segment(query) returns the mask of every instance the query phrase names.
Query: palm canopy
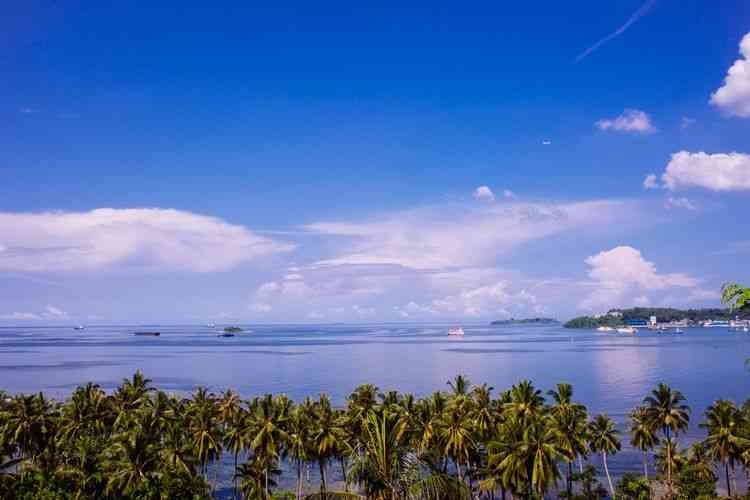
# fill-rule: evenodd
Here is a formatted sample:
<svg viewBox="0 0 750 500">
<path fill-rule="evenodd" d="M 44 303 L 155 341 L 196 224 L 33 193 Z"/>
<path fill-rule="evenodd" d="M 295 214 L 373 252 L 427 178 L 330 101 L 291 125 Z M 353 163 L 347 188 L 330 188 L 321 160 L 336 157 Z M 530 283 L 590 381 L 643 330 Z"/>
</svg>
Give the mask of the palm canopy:
<svg viewBox="0 0 750 500">
<path fill-rule="evenodd" d="M 684 403 L 685 398 L 680 391 L 672 389 L 664 383 L 660 383 L 656 389 L 652 391 L 651 395 L 647 396 L 644 400 L 646 406 L 645 413 L 645 419 L 652 426 L 657 429 L 661 429 L 669 440 L 672 433 L 676 435 L 687 428 L 689 424 L 690 414 L 690 408 Z"/>
<path fill-rule="evenodd" d="M 750 308 L 750 289 L 742 286 L 736 283 L 725 283 L 722 287 L 722 303 L 729 305 L 733 311 L 736 310 L 741 310 Z"/>
</svg>

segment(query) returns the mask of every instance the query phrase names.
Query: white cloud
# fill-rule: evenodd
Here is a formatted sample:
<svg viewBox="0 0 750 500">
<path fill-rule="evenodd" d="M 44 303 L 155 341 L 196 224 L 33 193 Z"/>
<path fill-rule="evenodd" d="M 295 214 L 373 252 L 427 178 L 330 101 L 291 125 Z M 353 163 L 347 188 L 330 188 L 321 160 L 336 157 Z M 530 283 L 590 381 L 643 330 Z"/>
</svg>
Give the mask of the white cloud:
<svg viewBox="0 0 750 500">
<path fill-rule="evenodd" d="M 0 320 L 19 320 L 23 321 L 32 320 L 39 320 L 43 318 L 39 315 L 34 313 L 26 312 L 12 312 L 14 313 L 0 314 Z"/>
<path fill-rule="evenodd" d="M 217 218 L 171 209 L 116 209 L 103 208 L 86 212 L 0 213 L 0 238 L 3 249 L 0 253 L 0 271 L 61 272 L 104 269 L 120 265 L 134 267 L 202 272 L 223 271 L 255 258 L 292 249 L 291 245 L 260 236 L 241 226 L 229 224 Z"/>
<path fill-rule="evenodd" d="M 673 288 L 682 288 L 690 290 L 698 289 L 699 281 L 688 275 L 681 273 L 661 274 L 657 273 L 655 264 L 644 259 L 639 250 L 629 246 L 619 246 L 610 250 L 588 257 L 585 261 L 590 268 L 588 274 L 591 280 L 592 291 L 580 304 L 581 308 L 590 310 L 623 307 L 633 304 L 649 301 L 648 292 L 661 291 Z"/>
<path fill-rule="evenodd" d="M 509 199 L 516 199 L 517 197 L 516 195 L 513 191 L 506 189 L 503 192 L 503 194 L 504 198 Z"/>
<path fill-rule="evenodd" d="M 44 313 L 45 317 L 57 319 L 64 319 L 68 318 L 68 313 L 57 307 L 50 305 L 46 305 Z"/>
<path fill-rule="evenodd" d="M 644 178 L 643 185 L 644 189 L 656 189 L 660 186 L 658 186 L 657 176 L 654 174 L 648 174 L 645 179 Z"/>
<path fill-rule="evenodd" d="M 512 203 L 499 205 L 469 206 L 457 204 L 397 212 L 370 222 L 322 222 L 309 225 L 307 229 L 322 235 L 342 237 L 342 245 L 333 257 L 320 261 L 318 265 L 398 265 L 412 269 L 438 269 L 482 266 L 493 263 L 497 257 L 524 243 L 577 229 L 613 227 L 613 222 L 633 219 L 634 204 L 618 201 L 590 201 L 564 204 Z"/>
<path fill-rule="evenodd" d="M 740 46 L 740 52 L 743 57 L 736 61 L 729 70 L 724 82 L 723 86 L 713 93 L 710 99 L 710 103 L 729 115 L 745 118 L 750 118 L 750 32 L 743 37 Z"/>
<path fill-rule="evenodd" d="M 681 129 L 686 129 L 690 127 L 695 124 L 697 120 L 692 118 L 686 117 L 682 117 L 680 125 Z"/>
<path fill-rule="evenodd" d="M 662 179 L 665 189 L 675 190 L 684 187 L 700 187 L 715 191 L 733 191 L 750 190 L 750 155 L 733 152 L 728 154 L 708 154 L 703 152 L 693 153 L 681 151 L 672 155 Z"/>
<path fill-rule="evenodd" d="M 665 208 L 670 209 L 684 209 L 693 211 L 698 209 L 689 199 L 684 197 L 676 198 L 669 196 L 665 201 Z"/>
<path fill-rule="evenodd" d="M 371 307 L 364 307 L 356 304 L 352 306 L 352 310 L 360 317 L 368 317 L 375 316 L 376 312 L 375 308 Z"/>
<path fill-rule="evenodd" d="M 592 53 L 597 50 L 603 45 L 608 42 L 624 33 L 627 29 L 643 17 L 648 14 L 656 3 L 656 0 L 647 0 L 626 22 L 613 32 L 596 42 L 595 44 L 588 48 L 576 57 L 576 63 L 578 63 Z"/>
<path fill-rule="evenodd" d="M 495 196 L 492 190 L 487 186 L 480 186 L 475 189 L 473 196 L 474 198 L 481 201 L 491 202 L 495 202 Z"/>
<path fill-rule="evenodd" d="M 648 134 L 656 132 L 657 130 L 652 123 L 648 114 L 643 111 L 635 109 L 625 109 L 622 115 L 612 119 L 603 119 L 596 122 L 595 126 L 601 130 L 611 130 L 628 133 Z"/>
</svg>

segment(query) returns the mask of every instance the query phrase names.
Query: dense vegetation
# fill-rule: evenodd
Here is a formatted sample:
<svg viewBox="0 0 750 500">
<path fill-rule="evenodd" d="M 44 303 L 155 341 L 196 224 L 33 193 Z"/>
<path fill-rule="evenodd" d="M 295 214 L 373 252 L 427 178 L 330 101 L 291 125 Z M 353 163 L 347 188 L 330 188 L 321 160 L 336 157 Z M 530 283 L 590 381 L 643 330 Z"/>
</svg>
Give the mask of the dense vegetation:
<svg viewBox="0 0 750 500">
<path fill-rule="evenodd" d="M 621 435 L 608 415 L 589 415 L 585 407 L 574 401 L 572 387 L 564 383 L 545 395 L 526 380 L 495 396 L 488 385 L 473 386 L 462 375 L 449 382 L 448 389 L 422 399 L 392 391 L 382 393 L 372 385 L 359 386 L 347 399 L 345 407 L 335 409 L 325 395 L 296 404 L 283 395 L 266 395 L 245 401 L 232 391 L 214 395 L 199 387 L 190 398 L 179 398 L 154 389 L 139 372 L 109 395 L 92 383 L 77 389 L 65 403 L 54 402 L 39 394 L 0 398 L 0 494 L 2 498 L 37 499 L 126 499 L 209 498 L 215 489 L 217 462 L 222 455 L 235 463 L 236 496 L 249 499 L 290 498 L 450 499 L 473 498 L 535 498 L 553 494 L 560 498 L 648 498 L 652 490 L 668 491 L 678 499 L 715 498 L 715 466 L 720 466 L 735 496 L 735 469 L 750 466 L 750 403 L 740 407 L 729 401 L 715 401 L 702 418 L 707 438 L 685 451 L 677 441 L 689 423 L 690 412 L 681 393 L 661 384 L 629 416 L 629 435 Z M 625 438 L 644 454 L 642 475 L 624 475 L 616 486 L 608 470 L 608 459 L 619 451 Z M 310 464 L 318 469 L 317 493 L 303 492 L 303 473 Z M 294 492 L 281 492 L 276 486 L 282 465 L 293 472 Z M 329 477 L 333 470 L 340 470 L 345 480 L 335 493 Z M 649 471 L 647 456 L 654 453 L 656 471 Z M 596 481 L 598 473 L 604 473 L 606 488 Z M 586 459 L 602 467 L 583 466 Z"/>
<path fill-rule="evenodd" d="M 605 315 L 600 317 L 586 316 L 577 317 L 565 323 L 565 328 L 595 328 L 601 326 L 621 326 L 629 320 L 647 320 L 654 315 L 659 323 L 686 320 L 691 323 L 696 324 L 708 320 L 731 320 L 738 316 L 742 318 L 750 318 L 750 310 L 734 310 L 727 308 L 689 309 L 685 310 L 670 308 L 655 308 L 637 307 L 635 308 L 612 310 L 622 313 L 622 318 Z"/>
<path fill-rule="evenodd" d="M 505 320 L 496 320 L 491 322 L 491 325 L 521 324 L 555 324 L 559 322 L 556 319 L 543 317 L 537 317 L 535 318 L 526 318 L 518 319 L 512 318 Z"/>
</svg>

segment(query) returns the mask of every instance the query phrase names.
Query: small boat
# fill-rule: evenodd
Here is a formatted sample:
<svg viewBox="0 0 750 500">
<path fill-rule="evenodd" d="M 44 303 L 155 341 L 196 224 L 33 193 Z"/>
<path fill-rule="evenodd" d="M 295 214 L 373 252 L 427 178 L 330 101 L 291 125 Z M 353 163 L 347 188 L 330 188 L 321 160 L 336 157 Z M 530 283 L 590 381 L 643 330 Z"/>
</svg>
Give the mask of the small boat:
<svg viewBox="0 0 750 500">
<path fill-rule="evenodd" d="M 160 336 L 160 332 L 156 331 L 138 331 L 133 333 L 135 334 L 133 335 L 140 336 Z"/>
<path fill-rule="evenodd" d="M 681 328 L 677 327 L 676 329 L 675 327 L 674 333 L 677 334 L 683 334 L 684 332 Z"/>
<path fill-rule="evenodd" d="M 601 326 L 597 328 L 596 331 L 605 332 L 613 331 L 616 330 L 612 327 L 608 326 Z"/>
<path fill-rule="evenodd" d="M 210 323 L 206 324 L 206 327 L 209 328 L 215 328 L 216 326 L 216 324 L 214 323 Z"/>
<path fill-rule="evenodd" d="M 236 335 L 233 333 L 226 332 L 218 335 L 218 337 L 233 337 Z"/>
<path fill-rule="evenodd" d="M 448 335 L 451 336 L 461 336 L 465 335 L 465 334 L 464 330 L 460 327 L 453 327 L 455 328 L 450 328 L 448 331 Z"/>
<path fill-rule="evenodd" d="M 618 333 L 634 334 L 638 331 L 634 328 L 629 326 L 625 327 L 616 328 Z"/>
<path fill-rule="evenodd" d="M 85 328 L 84 326 L 80 325 L 79 326 L 75 326 L 73 329 L 77 331 L 84 330 Z"/>
<path fill-rule="evenodd" d="M 748 327 L 749 326 L 744 326 L 742 331 L 745 332 L 749 332 L 750 330 Z"/>
</svg>

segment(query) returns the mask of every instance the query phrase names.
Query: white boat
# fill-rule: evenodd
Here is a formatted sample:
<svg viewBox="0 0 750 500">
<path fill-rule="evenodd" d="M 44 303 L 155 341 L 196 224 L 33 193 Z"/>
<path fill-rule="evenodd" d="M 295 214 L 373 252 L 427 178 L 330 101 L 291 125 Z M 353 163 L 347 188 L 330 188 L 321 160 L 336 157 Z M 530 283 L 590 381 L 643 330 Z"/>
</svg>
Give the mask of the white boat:
<svg viewBox="0 0 750 500">
<path fill-rule="evenodd" d="M 84 326 L 80 325 L 79 326 L 75 326 L 74 329 L 75 330 L 84 330 L 85 328 Z"/>
<path fill-rule="evenodd" d="M 608 326 L 601 326 L 596 329 L 596 330 L 602 332 L 607 332 L 616 330 L 612 327 Z"/>
<path fill-rule="evenodd" d="M 206 324 L 206 327 L 211 328 L 215 328 L 216 326 L 216 324 L 214 323 L 210 323 Z"/>
<path fill-rule="evenodd" d="M 629 326 L 617 328 L 618 333 L 634 334 L 638 331 L 635 328 Z"/>
<path fill-rule="evenodd" d="M 465 335 L 465 333 L 461 327 L 453 327 L 455 328 L 450 328 L 448 331 L 448 335 L 451 336 L 461 336 Z"/>
<path fill-rule="evenodd" d="M 681 334 L 685 332 L 680 328 L 678 327 L 677 329 L 676 327 L 674 333 L 677 334 Z"/>
</svg>

